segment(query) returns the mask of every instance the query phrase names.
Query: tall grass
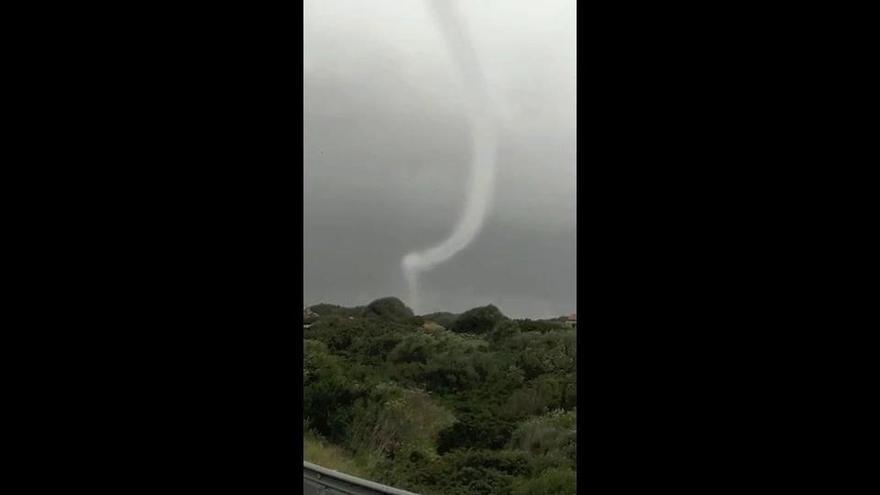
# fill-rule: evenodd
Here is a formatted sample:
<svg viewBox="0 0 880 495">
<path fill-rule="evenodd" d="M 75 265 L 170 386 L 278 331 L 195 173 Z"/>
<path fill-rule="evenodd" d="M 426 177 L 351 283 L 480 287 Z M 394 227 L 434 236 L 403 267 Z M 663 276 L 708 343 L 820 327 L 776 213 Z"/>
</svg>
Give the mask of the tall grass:
<svg viewBox="0 0 880 495">
<path fill-rule="evenodd" d="M 362 466 L 347 452 L 341 448 L 330 444 L 313 436 L 307 435 L 304 438 L 303 451 L 304 459 L 308 462 L 318 465 L 325 468 L 334 470 L 357 477 L 369 478 L 367 470 Z"/>
</svg>

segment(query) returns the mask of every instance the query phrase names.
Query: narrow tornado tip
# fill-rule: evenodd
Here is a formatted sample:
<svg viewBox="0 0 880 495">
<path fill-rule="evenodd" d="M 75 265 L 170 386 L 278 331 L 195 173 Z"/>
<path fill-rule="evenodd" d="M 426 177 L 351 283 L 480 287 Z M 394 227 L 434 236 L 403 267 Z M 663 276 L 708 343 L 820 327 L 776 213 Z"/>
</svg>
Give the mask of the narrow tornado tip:
<svg viewBox="0 0 880 495">
<path fill-rule="evenodd" d="M 418 277 L 419 273 L 422 268 L 422 259 L 417 253 L 413 252 L 404 256 L 401 262 L 404 275 L 407 282 L 409 294 L 409 305 L 416 314 L 419 310 Z"/>
<path fill-rule="evenodd" d="M 403 257 L 402 262 L 402 266 L 405 272 L 409 274 L 415 271 L 419 268 L 420 262 L 420 256 L 416 253 L 409 253 Z"/>
</svg>

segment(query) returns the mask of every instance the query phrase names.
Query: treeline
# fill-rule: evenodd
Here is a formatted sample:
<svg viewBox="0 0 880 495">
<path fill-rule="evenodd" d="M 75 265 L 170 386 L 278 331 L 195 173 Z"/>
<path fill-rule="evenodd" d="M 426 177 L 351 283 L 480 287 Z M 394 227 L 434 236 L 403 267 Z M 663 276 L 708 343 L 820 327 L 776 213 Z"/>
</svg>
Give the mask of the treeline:
<svg viewBox="0 0 880 495">
<path fill-rule="evenodd" d="M 355 309 L 324 304 L 310 307 L 309 317 L 304 316 L 304 436 L 331 444 L 349 454 L 361 473 L 376 481 L 427 495 L 484 494 L 574 494 L 576 457 L 576 332 L 557 321 L 510 320 L 492 305 L 457 314 L 445 313 L 417 316 L 396 298 L 385 298 Z"/>
</svg>

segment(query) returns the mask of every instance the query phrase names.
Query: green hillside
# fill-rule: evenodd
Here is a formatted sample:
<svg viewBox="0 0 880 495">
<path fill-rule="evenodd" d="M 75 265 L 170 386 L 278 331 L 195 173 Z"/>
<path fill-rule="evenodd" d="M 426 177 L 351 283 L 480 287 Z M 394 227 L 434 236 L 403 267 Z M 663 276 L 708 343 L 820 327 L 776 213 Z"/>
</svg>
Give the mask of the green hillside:
<svg viewBox="0 0 880 495">
<path fill-rule="evenodd" d="M 400 488 L 427 495 L 484 494 L 575 494 L 576 453 L 576 332 L 555 321 L 511 320 L 492 305 L 457 314 L 447 313 L 417 316 L 397 298 L 385 298 L 356 309 L 324 304 L 308 308 L 315 314 L 304 329 L 304 454 L 307 461 Z"/>
</svg>

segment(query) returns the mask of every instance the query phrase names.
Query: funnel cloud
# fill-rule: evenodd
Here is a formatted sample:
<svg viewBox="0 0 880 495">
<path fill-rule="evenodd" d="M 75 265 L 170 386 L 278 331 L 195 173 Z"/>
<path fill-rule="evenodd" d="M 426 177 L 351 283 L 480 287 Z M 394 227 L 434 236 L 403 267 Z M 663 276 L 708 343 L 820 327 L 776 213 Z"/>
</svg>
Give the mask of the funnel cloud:
<svg viewBox="0 0 880 495">
<path fill-rule="evenodd" d="M 303 305 L 330 303 L 349 307 L 366 305 L 380 297 L 395 296 L 422 314 L 443 311 L 458 313 L 493 303 L 511 318 L 548 318 L 577 312 L 576 259 L 576 63 L 575 0 L 502 0 L 456 1 L 452 7 L 420 1 L 380 0 L 304 0 L 303 141 Z M 412 288 L 418 299 L 414 306 L 401 262 L 408 253 Z M 479 154 L 495 155 L 487 167 L 474 168 Z M 492 102 L 487 111 L 480 110 L 484 91 Z M 455 53 L 452 46 L 463 39 L 471 40 Z M 482 118 L 496 125 L 480 126 Z M 494 139 L 496 148 L 483 148 Z M 442 24 L 444 14 L 454 22 Z M 475 138 L 482 131 L 491 138 Z"/>
<path fill-rule="evenodd" d="M 417 312 L 420 305 L 419 276 L 453 257 L 471 243 L 479 233 L 492 203 L 494 189 L 497 146 L 497 124 L 492 116 L 490 99 L 478 59 L 459 15 L 452 1 L 444 0 L 427 0 L 436 24 L 446 41 L 454 61 L 462 77 L 471 136 L 471 166 L 464 209 L 459 220 L 451 234 L 439 244 L 427 249 L 410 253 L 404 256 L 401 263 L 409 290 L 409 304 Z"/>
</svg>

